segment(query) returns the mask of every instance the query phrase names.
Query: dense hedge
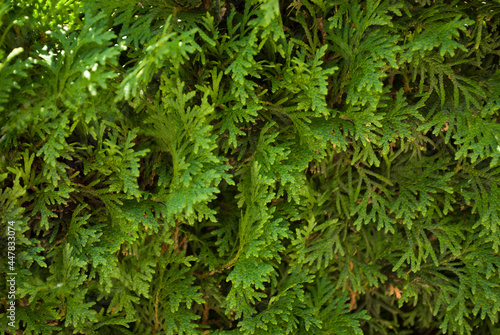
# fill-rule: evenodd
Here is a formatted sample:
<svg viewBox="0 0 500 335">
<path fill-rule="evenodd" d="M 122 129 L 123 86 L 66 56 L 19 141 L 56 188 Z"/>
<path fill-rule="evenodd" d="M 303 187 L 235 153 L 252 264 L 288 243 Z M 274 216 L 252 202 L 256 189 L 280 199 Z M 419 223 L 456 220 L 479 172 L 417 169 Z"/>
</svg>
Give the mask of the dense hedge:
<svg viewBox="0 0 500 335">
<path fill-rule="evenodd" d="M 500 168 L 500 67 L 499 1 L 438 1 L 220 0 L 35 0 L 0 2 L 0 211 L 2 240 L 1 273 L 13 281 L 2 281 L 0 303 L 1 330 L 15 334 L 499 334 L 500 290 Z"/>
</svg>

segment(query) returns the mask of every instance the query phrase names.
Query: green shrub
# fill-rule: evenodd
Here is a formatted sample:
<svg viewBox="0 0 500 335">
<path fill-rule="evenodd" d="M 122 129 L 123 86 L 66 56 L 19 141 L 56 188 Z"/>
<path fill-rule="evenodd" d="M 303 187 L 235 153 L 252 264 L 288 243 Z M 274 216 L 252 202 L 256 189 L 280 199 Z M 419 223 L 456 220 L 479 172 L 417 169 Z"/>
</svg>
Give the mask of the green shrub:
<svg viewBox="0 0 500 335">
<path fill-rule="evenodd" d="M 2 284 L 1 330 L 16 334 L 500 334 L 500 221 L 499 217 L 500 97 L 499 1 L 286 0 L 136 0 L 49 1 L 2 1 L 0 7 L 0 210 L 2 241 L 6 241 L 10 221 L 16 230 L 15 261 L 7 257 L 10 244 L 2 242 L 2 274 L 17 272 L 15 299 L 8 298 L 8 284 Z M 16 301 L 15 322 L 8 326 L 10 301 Z"/>
</svg>

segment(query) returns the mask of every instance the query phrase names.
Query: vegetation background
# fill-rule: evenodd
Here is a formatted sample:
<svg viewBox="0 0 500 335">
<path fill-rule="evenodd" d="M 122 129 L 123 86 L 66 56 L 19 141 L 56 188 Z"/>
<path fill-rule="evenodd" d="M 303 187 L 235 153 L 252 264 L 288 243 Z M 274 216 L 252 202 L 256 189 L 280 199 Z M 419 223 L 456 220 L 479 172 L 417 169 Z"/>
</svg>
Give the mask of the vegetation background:
<svg viewBox="0 0 500 335">
<path fill-rule="evenodd" d="M 6 281 L 1 282 L 0 308 L 1 332 L 14 334 L 500 334 L 500 262 L 499 177 L 500 137 L 499 1 L 450 1 L 206 0 L 50 0 L 4 1 L 0 1 L 0 160 L 1 274 L 7 274 L 9 262 L 17 267 L 16 330 L 6 325 Z M 6 258 L 6 224 L 15 221 L 17 243 L 15 260 Z"/>
</svg>

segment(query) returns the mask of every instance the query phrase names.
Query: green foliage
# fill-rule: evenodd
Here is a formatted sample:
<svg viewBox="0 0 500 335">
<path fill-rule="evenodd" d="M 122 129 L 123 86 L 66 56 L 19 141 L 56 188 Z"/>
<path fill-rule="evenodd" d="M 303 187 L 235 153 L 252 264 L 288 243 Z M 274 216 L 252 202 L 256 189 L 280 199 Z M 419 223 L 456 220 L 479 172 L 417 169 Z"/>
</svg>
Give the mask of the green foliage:
<svg viewBox="0 0 500 335">
<path fill-rule="evenodd" d="M 16 327 L 7 325 L 7 289 L 2 285 L 0 316 L 3 333 L 37 334 L 499 334 L 500 296 L 500 68 L 499 1 L 267 0 L 15 1 L 0 2 L 0 229 L 4 235 L 9 222 L 15 222 Z M 10 273 L 7 257 L 7 243 L 2 243 L 1 273 Z"/>
</svg>

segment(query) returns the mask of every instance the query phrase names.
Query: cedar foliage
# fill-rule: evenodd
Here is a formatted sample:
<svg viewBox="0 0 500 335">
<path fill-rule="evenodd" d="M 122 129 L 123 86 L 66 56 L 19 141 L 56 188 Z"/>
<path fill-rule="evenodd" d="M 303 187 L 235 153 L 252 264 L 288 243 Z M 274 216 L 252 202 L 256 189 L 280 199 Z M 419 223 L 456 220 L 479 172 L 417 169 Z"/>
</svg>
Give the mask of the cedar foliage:
<svg viewBox="0 0 500 335">
<path fill-rule="evenodd" d="M 499 164 L 500 150 L 500 36 L 499 31 L 500 5 L 499 1 L 285 0 L 224 1 L 220 0 L 54 0 L 6 1 L 0 3 L 0 211 L 2 236 L 7 221 L 16 221 L 18 289 L 16 328 L 24 334 L 419 334 L 499 334 L 500 290 Z M 6 293 L 1 296 L 2 331 L 13 331 L 5 326 Z M 2 255 L 2 274 L 9 271 Z"/>
</svg>

